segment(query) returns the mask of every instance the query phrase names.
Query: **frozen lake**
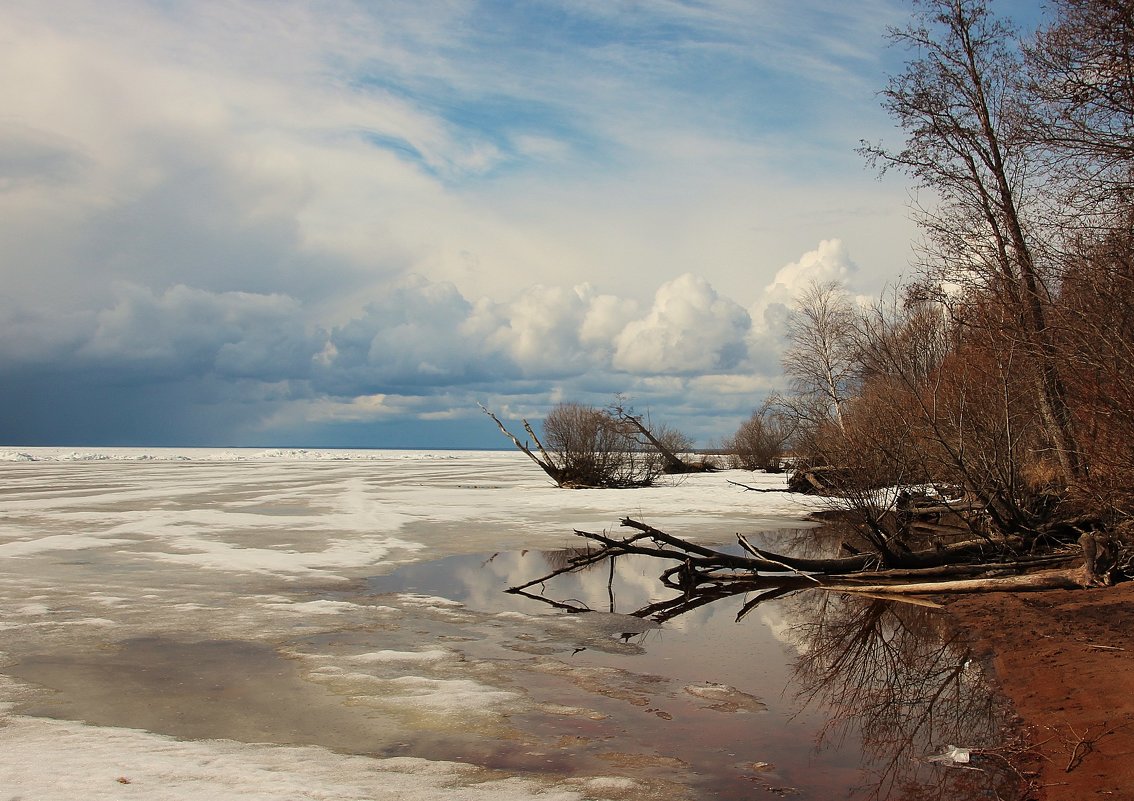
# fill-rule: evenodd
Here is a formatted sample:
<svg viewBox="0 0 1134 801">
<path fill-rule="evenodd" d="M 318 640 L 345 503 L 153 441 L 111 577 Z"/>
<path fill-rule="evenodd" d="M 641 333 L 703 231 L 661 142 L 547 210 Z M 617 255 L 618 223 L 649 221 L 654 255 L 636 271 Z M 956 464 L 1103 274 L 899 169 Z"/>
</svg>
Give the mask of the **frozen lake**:
<svg viewBox="0 0 1134 801">
<path fill-rule="evenodd" d="M 782 478 L 741 472 L 690 476 L 638 490 L 560 491 L 518 452 L 462 452 L 0 449 L 0 783 L 8 799 L 454 799 L 841 798 L 885 796 L 912 782 L 940 783 L 943 770 L 913 759 L 950 741 L 974 746 L 996 738 L 995 704 L 978 689 L 980 669 L 954 648 L 933 611 L 805 592 L 761 604 L 736 622 L 746 597 L 729 598 L 660 624 L 628 614 L 673 594 L 656 582 L 663 565 L 624 558 L 547 584 L 546 596 L 587 605 L 595 612 L 574 615 L 501 590 L 545 573 L 583 542 L 572 529 L 615 530 L 626 515 L 703 544 L 732 544 L 737 531 L 773 544 L 808 536 L 803 518 L 818 502 L 790 494 L 745 492 L 727 479 L 773 488 Z"/>
</svg>

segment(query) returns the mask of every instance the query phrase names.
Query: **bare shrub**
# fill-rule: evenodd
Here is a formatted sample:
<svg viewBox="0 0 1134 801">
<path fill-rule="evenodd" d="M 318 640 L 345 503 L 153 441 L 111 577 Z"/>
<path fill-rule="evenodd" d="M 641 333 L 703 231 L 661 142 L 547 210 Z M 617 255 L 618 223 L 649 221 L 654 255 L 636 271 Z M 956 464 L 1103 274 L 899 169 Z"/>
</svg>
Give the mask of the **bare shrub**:
<svg viewBox="0 0 1134 801">
<path fill-rule="evenodd" d="M 558 469 L 562 486 L 619 487 L 646 486 L 663 472 L 664 462 L 655 448 L 639 441 L 636 428 L 617 418 L 609 411 L 578 403 L 561 403 L 552 409 L 543 421 L 544 445 L 553 465 Z"/>
<path fill-rule="evenodd" d="M 768 472 L 782 472 L 785 453 L 789 442 L 797 427 L 793 418 L 782 410 L 767 403 L 754 411 L 749 419 L 743 422 L 732 437 L 723 443 L 723 449 L 727 452 L 729 466 L 736 469 L 761 470 Z"/>
</svg>

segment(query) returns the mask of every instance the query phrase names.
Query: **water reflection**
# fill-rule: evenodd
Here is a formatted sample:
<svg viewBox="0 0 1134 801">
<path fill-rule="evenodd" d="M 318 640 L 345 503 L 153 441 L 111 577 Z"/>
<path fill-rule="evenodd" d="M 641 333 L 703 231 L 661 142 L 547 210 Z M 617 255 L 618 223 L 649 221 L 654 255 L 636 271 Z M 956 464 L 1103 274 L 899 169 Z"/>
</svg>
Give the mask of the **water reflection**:
<svg viewBox="0 0 1134 801">
<path fill-rule="evenodd" d="M 803 703 L 821 707 L 828 717 L 818 744 L 837 741 L 852 727 L 859 731 L 864 751 L 863 766 L 869 777 L 864 785 L 868 798 L 946 798 L 1009 797 L 1014 775 L 996 758 L 977 759 L 968 769 L 942 767 L 924 760 L 927 754 L 940 752 L 949 744 L 986 750 L 997 745 L 1004 723 L 1003 711 L 955 626 L 939 611 L 911 604 L 812 591 L 794 595 L 789 602 L 794 623 L 789 633 L 801 652 L 794 664 L 795 694 Z"/>
<path fill-rule="evenodd" d="M 810 740 L 813 756 L 821 769 L 843 777 L 842 784 L 793 788 L 807 798 L 834 791 L 853 799 L 957 799 L 1013 796 L 1014 774 L 998 758 L 977 756 L 969 766 L 946 766 L 925 760 L 950 744 L 988 750 L 997 745 L 1004 721 L 994 695 L 955 629 L 941 611 L 912 604 L 836 594 L 817 589 L 805 578 L 760 577 L 675 591 L 662 585 L 657 578 L 667 564 L 645 557 L 620 555 L 556 577 L 514 596 L 500 590 L 562 568 L 586 551 L 504 553 L 442 560 L 448 564 L 416 565 L 373 581 L 375 591 L 409 591 L 440 594 L 484 611 L 603 612 L 663 622 L 662 631 L 606 625 L 600 638 L 575 646 L 650 661 L 649 670 L 657 670 L 657 658 L 666 660 L 665 669 L 692 674 L 694 663 L 720 671 L 709 679 L 733 685 L 764 698 L 783 698 L 782 720 L 818 718 Z M 853 780 L 835 767 L 851 751 L 858 751 L 859 770 Z M 740 644 L 755 626 L 766 628 L 758 650 Z M 782 676 L 778 686 L 767 686 L 767 676 Z M 789 646 L 791 650 L 768 648 L 771 640 Z M 786 663 L 780 672 L 770 662 L 778 657 Z M 718 605 L 727 615 L 712 613 Z M 764 687 L 752 684 L 764 676 Z"/>
</svg>

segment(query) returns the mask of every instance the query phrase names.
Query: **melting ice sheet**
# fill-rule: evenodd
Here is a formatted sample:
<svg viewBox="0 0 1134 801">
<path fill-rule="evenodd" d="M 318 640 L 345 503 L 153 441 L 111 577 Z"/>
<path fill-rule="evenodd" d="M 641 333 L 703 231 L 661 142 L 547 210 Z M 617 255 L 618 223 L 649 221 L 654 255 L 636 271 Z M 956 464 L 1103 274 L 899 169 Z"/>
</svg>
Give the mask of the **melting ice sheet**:
<svg viewBox="0 0 1134 801">
<path fill-rule="evenodd" d="M 788 662 L 797 651 L 781 608 L 771 607 L 736 627 L 736 606 L 716 605 L 659 627 L 625 613 L 669 594 L 655 582 L 659 567 L 628 562 L 570 577 L 555 589 L 597 610 L 578 616 L 499 592 L 544 571 L 563 550 L 580 545 L 572 529 L 614 529 L 625 515 L 707 544 L 801 523 L 808 502 L 792 495 L 745 493 L 721 474 L 685 477 L 646 490 L 557 490 L 519 454 L 500 452 L 22 450 L 0 451 L 0 784 L 9 796 L 41 799 L 108 798 L 539 799 L 742 798 L 757 790 L 826 798 L 859 782 L 859 755 L 852 735 L 847 748 L 813 749 L 823 718 L 786 697 Z M 737 480 L 774 486 L 780 479 L 744 473 Z"/>
</svg>

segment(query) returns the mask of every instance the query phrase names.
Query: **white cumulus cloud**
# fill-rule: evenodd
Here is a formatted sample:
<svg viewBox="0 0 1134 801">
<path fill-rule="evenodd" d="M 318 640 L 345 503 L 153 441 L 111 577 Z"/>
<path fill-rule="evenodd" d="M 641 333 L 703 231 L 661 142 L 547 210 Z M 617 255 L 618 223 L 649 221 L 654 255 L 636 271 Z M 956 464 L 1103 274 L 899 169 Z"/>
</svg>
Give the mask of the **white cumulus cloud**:
<svg viewBox="0 0 1134 801">
<path fill-rule="evenodd" d="M 744 340 L 751 323 L 748 313 L 736 302 L 719 296 L 707 281 L 691 274 L 685 274 L 661 286 L 656 292 L 653 306 L 644 318 L 629 323 L 617 337 L 613 363 L 616 368 L 630 372 L 655 373 L 711 372 L 735 367 L 747 353 Z"/>
</svg>

